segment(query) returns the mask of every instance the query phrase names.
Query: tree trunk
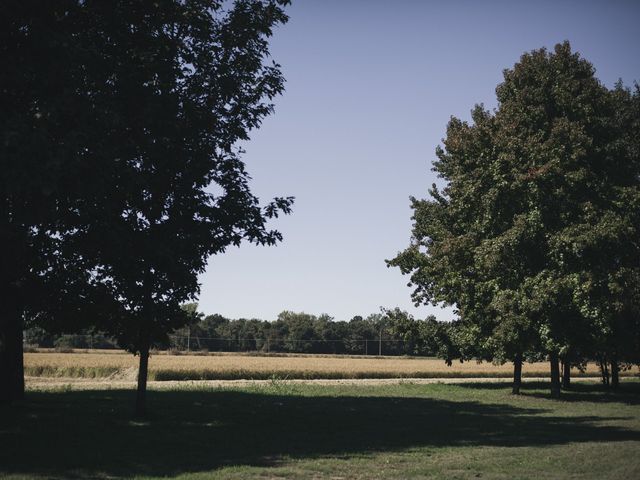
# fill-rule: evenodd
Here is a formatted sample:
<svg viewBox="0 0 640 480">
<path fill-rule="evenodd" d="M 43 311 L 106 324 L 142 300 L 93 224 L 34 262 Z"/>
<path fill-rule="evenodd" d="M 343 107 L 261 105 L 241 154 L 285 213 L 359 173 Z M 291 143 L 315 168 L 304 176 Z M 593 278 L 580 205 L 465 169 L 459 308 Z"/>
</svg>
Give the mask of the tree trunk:
<svg viewBox="0 0 640 480">
<path fill-rule="evenodd" d="M 602 379 L 603 385 L 608 386 L 610 385 L 610 377 L 608 367 L 608 363 L 606 359 L 604 359 L 599 361 L 600 369 L 601 369 Z"/>
<path fill-rule="evenodd" d="M 146 414 L 146 395 L 148 371 L 149 347 L 149 341 L 144 338 L 140 351 L 140 357 L 138 377 L 135 410 L 135 415 L 138 417 L 144 417 Z"/>
<path fill-rule="evenodd" d="M 522 376 L 522 354 L 518 353 L 515 358 L 514 363 L 514 374 L 513 381 L 512 394 L 516 395 L 520 395 L 520 391 Z"/>
<path fill-rule="evenodd" d="M 560 376 L 559 361 L 557 353 L 554 352 L 549 355 L 550 363 L 551 385 L 550 392 L 552 398 L 559 398 L 561 393 L 560 380 Z"/>
<path fill-rule="evenodd" d="M 24 401 L 24 375 L 23 352 L 23 325 L 21 313 L 14 302 L 8 301 L 5 297 L 0 313 L 0 404 L 8 404 Z"/>
<path fill-rule="evenodd" d="M 616 358 L 614 357 L 611 362 L 611 388 L 616 389 L 619 387 L 619 365 Z"/>
<path fill-rule="evenodd" d="M 570 389 L 571 375 L 570 368 L 571 370 L 571 363 L 567 356 L 565 358 L 562 363 L 562 388 L 565 389 Z"/>
</svg>

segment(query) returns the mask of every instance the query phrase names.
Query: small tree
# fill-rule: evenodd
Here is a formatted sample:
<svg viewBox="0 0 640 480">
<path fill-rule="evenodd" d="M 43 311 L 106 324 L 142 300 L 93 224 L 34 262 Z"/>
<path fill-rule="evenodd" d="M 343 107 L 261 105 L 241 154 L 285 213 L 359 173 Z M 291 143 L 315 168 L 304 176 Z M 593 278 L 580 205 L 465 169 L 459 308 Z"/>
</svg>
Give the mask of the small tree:
<svg viewBox="0 0 640 480">
<path fill-rule="evenodd" d="M 249 178 L 236 143 L 248 140 L 249 131 L 259 126 L 263 118 L 272 112 L 271 99 L 282 91 L 284 81 L 278 65 L 265 63 L 269 54 L 267 40 L 275 26 L 288 20 L 282 8 L 286 1 L 239 0 L 226 7 L 214 0 L 200 0 L 145 3 L 123 0 L 114 5 L 97 2 L 84 2 L 84 35 L 91 40 L 91 48 L 101 53 L 89 71 L 97 77 L 106 72 L 103 84 L 96 84 L 95 101 L 104 106 L 106 116 L 114 121 L 103 134 L 100 151 L 95 158 L 104 185 L 94 193 L 95 202 L 82 205 L 81 214 L 95 219 L 83 233 L 81 252 L 95 263 L 92 274 L 98 283 L 105 286 L 120 306 L 120 315 L 104 324 L 104 328 L 117 336 L 126 349 L 140 356 L 136 409 L 137 414 L 144 415 L 149 349 L 154 342 L 165 342 L 168 333 L 188 323 L 190 316 L 179 306 L 194 300 L 199 291 L 198 274 L 204 271 L 208 257 L 244 240 L 258 244 L 273 245 L 281 239 L 281 233 L 267 228 L 267 219 L 290 211 L 292 198 L 277 198 L 263 208 L 249 189 Z"/>
<path fill-rule="evenodd" d="M 380 357 L 383 352 L 383 340 L 385 336 L 386 331 L 388 327 L 388 318 L 385 316 L 383 307 L 381 310 L 382 313 L 376 314 L 371 314 L 364 320 L 373 334 L 373 336 L 377 345 L 377 353 Z"/>
<path fill-rule="evenodd" d="M 286 325 L 286 336 L 284 340 L 284 347 L 290 352 L 298 352 L 309 353 L 313 351 L 314 346 L 314 342 L 317 338 L 314 326 L 316 316 L 302 312 L 284 311 L 278 315 L 277 320 Z"/>
<path fill-rule="evenodd" d="M 397 307 L 393 309 L 383 309 L 385 319 L 388 330 L 393 339 L 401 342 L 397 349 L 401 353 L 407 355 L 415 355 L 420 353 L 420 330 L 419 323 L 407 312 L 406 312 Z"/>
</svg>

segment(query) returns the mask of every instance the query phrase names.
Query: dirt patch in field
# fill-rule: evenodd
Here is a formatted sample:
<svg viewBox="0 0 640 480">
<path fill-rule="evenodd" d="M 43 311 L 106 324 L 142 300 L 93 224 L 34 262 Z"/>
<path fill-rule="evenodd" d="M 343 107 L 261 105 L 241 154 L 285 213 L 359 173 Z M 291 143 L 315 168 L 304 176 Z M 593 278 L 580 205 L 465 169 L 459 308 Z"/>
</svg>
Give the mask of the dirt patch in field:
<svg viewBox="0 0 640 480">
<path fill-rule="evenodd" d="M 125 382 L 137 382 L 138 367 L 129 367 L 122 370 L 115 372 L 105 379 L 110 382 L 116 382 L 120 381 Z"/>
</svg>

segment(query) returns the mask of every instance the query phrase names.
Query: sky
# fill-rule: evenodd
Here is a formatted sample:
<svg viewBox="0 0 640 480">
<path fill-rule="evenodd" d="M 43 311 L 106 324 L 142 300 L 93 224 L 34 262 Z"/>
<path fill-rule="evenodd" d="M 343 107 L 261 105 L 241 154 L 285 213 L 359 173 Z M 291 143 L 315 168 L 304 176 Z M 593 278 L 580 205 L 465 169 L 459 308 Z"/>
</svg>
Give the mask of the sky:
<svg viewBox="0 0 640 480">
<path fill-rule="evenodd" d="M 452 307 L 412 305 L 409 278 L 384 262 L 409 245 L 412 221 L 409 197 L 426 198 L 431 184 L 440 182 L 430 168 L 451 116 L 468 120 L 474 104 L 496 107 L 495 88 L 502 80 L 502 71 L 513 66 L 524 52 L 569 40 L 573 48 L 596 67 L 596 76 L 608 87 L 621 78 L 627 86 L 640 79 L 640 1 L 457 1 L 295 0 L 287 9 L 290 21 L 277 29 L 270 42 L 272 58 L 281 65 L 286 81 L 286 92 L 275 100 L 275 111 L 245 145 L 244 159 L 252 178 L 252 190 L 264 203 L 276 196 L 296 196 L 293 213 L 270 224 L 285 236 L 282 243 L 274 247 L 258 247 L 246 244 L 211 258 L 201 280 L 199 310 L 207 314 L 218 313 L 230 318 L 259 318 L 273 321 L 282 310 L 302 311 L 313 314 L 327 313 L 339 321 L 378 312 L 381 308 L 401 307 L 420 319 L 431 314 L 444 321 L 456 318 Z"/>
</svg>

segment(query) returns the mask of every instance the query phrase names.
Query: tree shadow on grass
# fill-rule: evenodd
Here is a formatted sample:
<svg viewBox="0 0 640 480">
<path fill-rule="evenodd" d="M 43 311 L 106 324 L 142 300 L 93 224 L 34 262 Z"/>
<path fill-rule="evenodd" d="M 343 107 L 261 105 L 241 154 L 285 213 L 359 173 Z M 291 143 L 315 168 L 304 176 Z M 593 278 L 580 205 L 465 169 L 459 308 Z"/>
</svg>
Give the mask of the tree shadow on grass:
<svg viewBox="0 0 640 480">
<path fill-rule="evenodd" d="M 149 402 L 154 414 L 147 422 L 129 420 L 132 393 L 127 391 L 45 392 L 31 393 L 29 402 L 21 408 L 0 410 L 0 473 L 32 474 L 66 478 L 91 476 L 128 477 L 138 475 L 174 476 L 181 473 L 211 471 L 226 465 L 271 465 L 283 456 L 297 457 L 338 456 L 430 446 L 533 446 L 595 441 L 604 442 L 640 440 L 640 432 L 604 424 L 610 417 L 582 416 L 553 416 L 552 411 L 467 401 L 462 402 L 428 398 L 277 395 L 272 392 L 212 391 L 183 391 L 149 391 Z"/>
<path fill-rule="evenodd" d="M 563 389 L 559 401 L 573 402 L 617 403 L 631 405 L 640 405 L 640 382 L 623 382 L 616 391 L 599 383 L 593 382 L 573 382 L 568 390 Z M 551 398 L 549 392 L 550 386 L 550 382 L 523 382 L 521 386 L 521 395 L 539 398 Z M 497 382 L 492 383 L 486 382 L 474 382 L 472 383 L 461 383 L 456 385 L 464 388 L 477 389 L 503 390 L 511 391 L 511 383 Z"/>
<path fill-rule="evenodd" d="M 640 405 L 640 383 L 637 382 L 621 384 L 618 389 L 614 390 L 599 383 L 592 384 L 573 382 L 568 390 L 562 390 L 561 396 L 561 400 L 567 402 L 583 402 L 588 401 L 600 403 L 618 403 L 632 405 Z M 550 396 L 547 392 L 533 391 L 525 393 L 533 397 L 542 398 Z M 545 388 L 550 388 L 546 384 Z"/>
</svg>

